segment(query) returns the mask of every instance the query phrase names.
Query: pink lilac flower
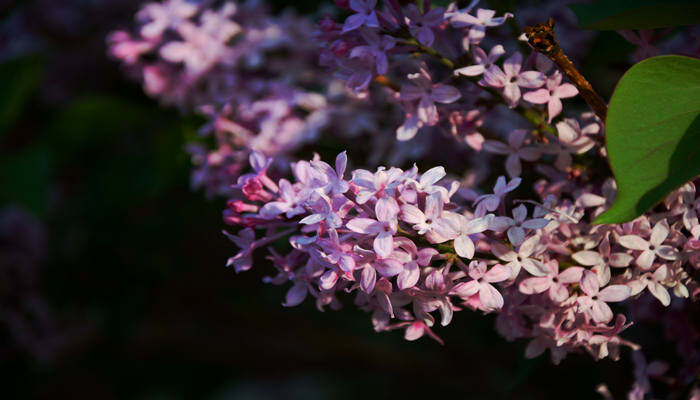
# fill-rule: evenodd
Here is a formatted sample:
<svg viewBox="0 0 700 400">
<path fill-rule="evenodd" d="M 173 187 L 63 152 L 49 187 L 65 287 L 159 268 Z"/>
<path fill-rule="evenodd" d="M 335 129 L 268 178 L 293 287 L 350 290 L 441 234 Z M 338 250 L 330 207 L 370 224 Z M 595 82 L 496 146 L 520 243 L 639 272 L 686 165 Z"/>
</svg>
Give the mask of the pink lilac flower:
<svg viewBox="0 0 700 400">
<path fill-rule="evenodd" d="M 455 74 L 470 76 L 476 76 L 484 74 L 485 71 L 492 67 L 499 58 L 506 53 L 504 47 L 500 44 L 492 47 L 488 55 L 479 47 L 474 47 L 472 51 L 473 55 L 473 64 L 471 65 L 454 70 Z"/>
<path fill-rule="evenodd" d="M 489 86 L 503 90 L 503 95 L 511 108 L 516 106 L 521 97 L 520 87 L 529 88 L 533 89 L 542 86 L 545 80 L 544 75 L 538 71 L 527 71 L 521 72 L 522 56 L 518 51 L 504 62 L 503 69 L 495 65 L 492 66 L 484 72 L 483 81 Z"/>
<path fill-rule="evenodd" d="M 581 154 L 589 150 L 594 147 L 596 143 L 591 136 L 600 133 L 600 125 L 595 122 L 589 124 L 582 128 L 577 120 L 568 118 L 561 121 L 556 124 L 557 131 L 560 142 L 564 145 L 567 150 L 575 154 Z"/>
<path fill-rule="evenodd" d="M 521 269 L 525 269 L 528 273 L 534 276 L 545 276 L 547 271 L 540 260 L 531 257 L 536 251 L 540 240 L 540 236 L 532 236 L 523 242 L 516 251 L 498 242 L 494 242 L 491 249 L 492 253 L 501 260 L 506 261 L 505 266 L 511 269 L 511 279 L 515 279 L 518 275 Z"/>
<path fill-rule="evenodd" d="M 628 283 L 628 285 L 631 289 L 631 295 L 636 295 L 643 291 L 645 288 L 665 306 L 669 305 L 671 301 L 670 295 L 664 284 L 669 277 L 668 268 L 666 265 L 660 265 L 653 273 L 649 272 L 642 274 L 639 278 Z"/>
<path fill-rule="evenodd" d="M 652 230 L 650 239 L 648 241 L 637 235 L 626 235 L 619 237 L 618 242 L 624 247 L 633 250 L 641 251 L 634 262 L 641 268 L 645 270 L 650 269 L 654 261 L 657 256 L 667 260 L 675 260 L 678 256 L 677 250 L 671 246 L 663 244 L 669 234 L 669 226 L 665 219 L 656 223 Z"/>
<path fill-rule="evenodd" d="M 417 5 L 411 3 L 407 5 L 406 16 L 406 20 L 410 32 L 418 41 L 420 43 L 426 46 L 431 46 L 436 38 L 432 30 L 440 25 L 441 25 L 444 20 L 444 8 L 438 7 L 428 10 L 422 14 Z"/>
<path fill-rule="evenodd" d="M 461 95 L 455 87 L 443 84 L 433 84 L 429 73 L 425 68 L 421 68 L 420 72 L 408 75 L 411 83 L 403 85 L 401 89 L 401 99 L 404 101 L 414 101 L 419 100 L 417 114 L 421 121 L 429 125 L 434 125 L 438 123 L 439 117 L 438 111 L 435 103 L 440 103 L 447 104 L 452 103 L 459 99 Z"/>
<path fill-rule="evenodd" d="M 461 297 L 466 298 L 478 294 L 479 300 L 485 311 L 493 311 L 502 308 L 504 303 L 502 295 L 499 292 L 492 284 L 508 280 L 510 276 L 510 270 L 501 264 L 497 264 L 487 270 L 486 264 L 482 261 L 473 261 L 469 264 L 468 275 L 473 280 L 460 283 L 451 289 L 451 292 L 456 294 Z"/>
<path fill-rule="evenodd" d="M 624 285 L 610 285 L 601 290 L 596 274 L 590 271 L 585 270 L 581 279 L 580 286 L 585 295 L 577 298 L 579 309 L 583 312 L 588 312 L 595 322 L 601 323 L 608 323 L 613 317 L 612 311 L 606 302 L 617 302 L 625 300 L 630 296 L 631 292 L 630 288 Z"/>
<path fill-rule="evenodd" d="M 224 232 L 230 240 L 240 248 L 241 252 L 228 259 L 226 265 L 229 266 L 233 265 L 236 272 L 247 271 L 252 267 L 252 256 L 253 244 L 255 240 L 255 233 L 253 229 L 249 228 L 245 228 L 236 235 L 232 235 Z"/>
<path fill-rule="evenodd" d="M 425 206 L 425 212 L 421 211 L 418 207 L 410 204 L 406 204 L 401 207 L 401 219 L 406 222 L 413 224 L 412 228 L 422 235 L 432 237 L 435 242 L 443 242 L 450 239 L 454 235 L 455 229 L 449 220 L 443 217 L 443 208 L 444 204 L 442 196 L 440 192 L 434 192 L 426 197 Z"/>
<path fill-rule="evenodd" d="M 357 12 L 354 14 L 349 16 L 344 23 L 342 31 L 344 33 L 360 28 L 362 26 L 366 26 L 372 28 L 378 28 L 379 26 L 377 15 L 374 9 L 376 5 L 376 0 L 350 0 L 349 4 L 350 10 Z"/>
<path fill-rule="evenodd" d="M 524 146 L 527 133 L 523 128 L 511 131 L 508 138 L 508 146 L 499 141 L 489 140 L 484 142 L 483 147 L 485 150 L 497 154 L 508 155 L 506 162 L 506 170 L 511 178 L 520 176 L 522 171 L 521 159 L 532 162 L 540 158 L 541 152 L 536 146 Z"/>
<path fill-rule="evenodd" d="M 509 241 L 515 246 L 522 244 L 525 239 L 526 235 L 525 229 L 536 230 L 546 227 L 550 222 L 550 220 L 545 218 L 537 218 L 527 219 L 527 208 L 522 203 L 511 211 L 513 218 L 503 216 L 495 217 L 491 224 L 491 229 L 497 231 L 506 231 Z"/>
<path fill-rule="evenodd" d="M 467 219 L 464 215 L 459 217 L 459 227 L 458 231 L 459 235 L 454 240 L 454 248 L 457 254 L 461 257 L 472 259 L 475 253 L 475 245 L 470 235 L 476 235 L 490 229 L 494 217 L 491 213 L 485 216 L 480 218 Z"/>
<path fill-rule="evenodd" d="M 363 59 L 370 58 L 374 60 L 376 73 L 381 75 L 387 73 L 389 68 L 389 64 L 387 56 L 387 51 L 392 49 L 395 45 L 396 41 L 393 37 L 386 35 L 379 35 L 373 31 L 366 29 L 361 29 L 360 33 L 367 44 L 354 47 L 350 52 L 350 58 L 359 58 Z"/>
<path fill-rule="evenodd" d="M 381 257 L 388 257 L 394 249 L 393 235 L 397 233 L 397 216 L 399 212 L 399 206 L 393 198 L 381 198 L 376 202 L 375 209 L 377 219 L 357 217 L 351 220 L 347 223 L 347 228 L 354 232 L 373 235 L 376 235 L 373 243 L 374 251 Z"/>
<path fill-rule="evenodd" d="M 560 272 L 559 269 L 559 263 L 554 259 L 544 263 L 544 265 L 548 271 L 546 276 L 538 277 L 530 277 L 521 281 L 518 287 L 521 293 L 529 295 L 547 291 L 550 299 L 557 303 L 561 303 L 569 298 L 569 291 L 568 286 L 580 282 L 584 271 L 583 267 L 569 267 Z"/>
<path fill-rule="evenodd" d="M 605 236 L 598 247 L 598 251 L 586 250 L 579 251 L 573 254 L 572 255 L 573 260 L 582 265 L 587 266 L 610 265 L 608 266 L 619 268 L 626 268 L 635 258 L 624 252 L 612 252 L 609 238 L 609 234 Z"/>
<path fill-rule="evenodd" d="M 452 15 L 450 21 L 453 26 L 458 27 L 470 27 L 468 37 L 470 42 L 474 44 L 479 44 L 485 36 L 485 31 L 487 27 L 493 27 L 501 25 L 510 17 L 514 15 L 510 13 L 506 13 L 501 17 L 494 17 L 497 11 L 478 8 L 475 17 L 467 12 L 456 13 Z"/>
<path fill-rule="evenodd" d="M 140 34 L 146 38 L 155 38 L 160 36 L 171 26 L 177 26 L 181 22 L 186 20 L 193 16 L 200 7 L 196 4 L 186 0 L 168 0 L 161 3 L 154 2 L 146 4 L 137 14 L 138 19 L 144 21 L 149 21 L 141 27 Z"/>
<path fill-rule="evenodd" d="M 494 190 L 493 194 L 487 194 L 477 197 L 474 203 L 476 209 L 475 216 L 479 217 L 483 216 L 488 212 L 494 211 L 498 208 L 506 194 L 514 190 L 519 186 L 521 179 L 519 178 L 514 178 L 506 183 L 505 177 L 500 176 L 497 180 L 493 190 Z"/>
<path fill-rule="evenodd" d="M 523 94 L 523 99 L 531 103 L 538 104 L 547 104 L 548 116 L 548 121 L 550 124 L 554 117 L 560 114 L 563 107 L 560 99 L 574 97 L 579 93 L 576 87 L 568 83 L 561 83 L 562 79 L 562 74 L 557 70 L 553 75 L 547 78 L 545 83 L 546 87 Z"/>
</svg>

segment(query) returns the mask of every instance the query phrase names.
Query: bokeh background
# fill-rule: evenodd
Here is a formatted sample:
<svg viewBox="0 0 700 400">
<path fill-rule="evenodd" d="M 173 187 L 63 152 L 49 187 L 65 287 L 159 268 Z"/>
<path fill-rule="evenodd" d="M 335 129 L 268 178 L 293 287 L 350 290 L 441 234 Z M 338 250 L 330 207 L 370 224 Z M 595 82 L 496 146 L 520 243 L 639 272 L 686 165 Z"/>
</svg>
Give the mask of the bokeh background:
<svg viewBox="0 0 700 400">
<path fill-rule="evenodd" d="M 98 399 L 285 399 L 428 398 L 501 399 L 598 398 L 594 386 L 605 382 L 620 399 L 632 382 L 632 369 L 625 356 L 617 364 L 607 359 L 596 363 L 588 355 L 572 355 L 554 367 L 546 356 L 527 361 L 523 356 L 525 342 L 508 343 L 495 332 L 493 318 L 469 312 L 459 313 L 449 328 L 436 330 L 446 342 L 444 346 L 425 338 L 415 342 L 404 342 L 401 332 L 374 334 L 368 316 L 350 306 L 339 312 L 319 313 L 310 301 L 290 310 L 281 306 L 285 289 L 262 284 L 263 267 L 238 275 L 223 266 L 236 249 L 221 233 L 223 199 L 210 200 L 189 188 L 189 160 L 183 145 L 195 139 L 200 119 L 162 108 L 144 95 L 138 85 L 125 78 L 117 63 L 107 58 L 104 38 L 111 29 L 129 26 L 140 2 L 132 0 L 0 0 L 0 397 L 7 399 L 45 398 Z M 627 64 L 631 46 L 613 32 L 598 32 L 581 64 L 584 71 L 607 98 Z M 277 2 L 274 7 L 294 6 L 304 14 L 317 9 L 319 2 Z M 496 1 L 487 3 L 500 10 L 510 9 L 516 2 Z"/>
</svg>

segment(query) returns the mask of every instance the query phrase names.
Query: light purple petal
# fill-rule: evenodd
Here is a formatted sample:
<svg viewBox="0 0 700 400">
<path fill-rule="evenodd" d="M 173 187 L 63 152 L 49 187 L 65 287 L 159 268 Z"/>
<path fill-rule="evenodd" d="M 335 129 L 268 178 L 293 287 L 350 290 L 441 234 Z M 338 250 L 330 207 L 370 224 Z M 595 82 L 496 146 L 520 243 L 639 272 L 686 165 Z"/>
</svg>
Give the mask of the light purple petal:
<svg viewBox="0 0 700 400">
<path fill-rule="evenodd" d="M 518 288 L 520 292 L 529 295 L 538 293 L 542 293 L 549 289 L 551 285 L 551 280 L 547 277 L 532 277 L 523 280 L 519 285 Z"/>
<path fill-rule="evenodd" d="M 346 224 L 347 228 L 354 232 L 368 234 L 374 234 L 378 233 L 383 230 L 383 225 L 377 221 L 373 219 L 367 218 L 354 218 Z"/>
<path fill-rule="evenodd" d="M 475 252 L 475 248 L 474 244 L 470 238 L 466 235 L 459 235 L 454 241 L 454 248 L 457 253 L 460 257 L 468 258 L 469 259 L 473 258 Z"/>
<path fill-rule="evenodd" d="M 483 77 L 485 82 L 490 86 L 498 88 L 504 87 L 508 81 L 505 74 L 499 67 L 494 65 L 485 71 Z"/>
<path fill-rule="evenodd" d="M 587 250 L 585 251 L 580 251 L 576 253 L 572 254 L 572 258 L 578 263 L 582 265 L 588 266 L 592 266 L 605 263 L 600 254 L 596 252 Z"/>
<path fill-rule="evenodd" d="M 405 266 L 397 278 L 397 285 L 400 290 L 402 290 L 413 287 L 418 281 L 420 277 L 420 270 L 416 262 L 408 262 Z"/>
<path fill-rule="evenodd" d="M 550 102 L 550 95 L 549 90 L 543 88 L 537 90 L 528 92 L 523 95 L 524 100 L 534 104 L 544 104 Z"/>
<path fill-rule="evenodd" d="M 444 167 L 440 166 L 429 169 L 421 176 L 420 181 L 421 186 L 425 187 L 433 184 L 437 182 L 445 176 L 446 174 Z"/>
<path fill-rule="evenodd" d="M 511 270 L 503 265 L 499 264 L 495 264 L 490 270 L 488 270 L 484 276 L 484 280 L 487 282 L 494 283 L 505 281 L 509 279 L 511 274 Z"/>
<path fill-rule="evenodd" d="M 599 284 L 598 279 L 595 273 L 588 270 L 584 270 L 582 278 L 580 284 L 581 289 L 589 296 L 593 296 L 599 293 Z"/>
<path fill-rule="evenodd" d="M 543 85 L 545 81 L 545 77 L 541 72 L 535 71 L 526 71 L 518 75 L 516 82 L 518 86 L 532 89 L 537 88 Z"/>
<path fill-rule="evenodd" d="M 393 250 L 394 245 L 392 233 L 390 232 L 380 232 L 375 238 L 373 242 L 373 246 L 374 250 L 380 257 L 384 258 L 389 256 Z"/>
<path fill-rule="evenodd" d="M 553 119 L 555 117 L 561 113 L 563 107 L 561 101 L 556 97 L 552 97 L 549 102 L 548 105 L 548 122 L 552 123 L 551 122 Z"/>
<path fill-rule="evenodd" d="M 600 322 L 606 323 L 611 320 L 613 316 L 612 311 L 606 303 L 602 301 L 593 301 L 591 309 L 591 315 L 595 322 Z"/>
<path fill-rule="evenodd" d="M 520 52 L 516 52 L 504 62 L 503 67 L 506 76 L 511 77 L 516 77 L 519 73 L 521 69 L 522 59 L 522 55 Z"/>
<path fill-rule="evenodd" d="M 523 228 L 518 226 L 513 226 L 508 229 L 507 234 L 508 237 L 511 243 L 515 246 L 522 244 L 525 238 L 525 232 Z"/>
<path fill-rule="evenodd" d="M 538 260 L 527 258 L 521 262 L 521 267 L 529 273 L 534 276 L 544 276 L 548 274 L 547 268 Z"/>
<path fill-rule="evenodd" d="M 579 93 L 577 89 L 574 85 L 567 83 L 565 83 L 560 86 L 557 87 L 553 92 L 554 95 L 560 98 L 568 98 L 576 96 Z"/>
<path fill-rule="evenodd" d="M 457 100 L 461 97 L 459 90 L 452 86 L 446 85 L 435 85 L 432 89 L 432 99 L 436 102 L 448 104 L 453 102 Z"/>
<path fill-rule="evenodd" d="M 375 269 L 383 276 L 387 277 L 391 277 L 395 276 L 399 274 L 403 271 L 403 264 L 395 259 L 389 258 L 375 264 Z"/>
<path fill-rule="evenodd" d="M 531 219 L 523 222 L 521 226 L 528 229 L 541 229 L 547 226 L 551 221 L 547 219 L 543 218 L 534 218 L 536 219 Z"/>
<path fill-rule="evenodd" d="M 631 290 L 628 286 L 622 285 L 611 285 L 606 287 L 599 292 L 598 296 L 600 300 L 608 302 L 617 302 L 622 301 L 628 298 L 631 294 Z"/>
<path fill-rule="evenodd" d="M 477 76 L 482 74 L 486 71 L 484 65 L 478 64 L 475 65 L 472 65 L 465 67 L 457 69 L 454 72 L 455 74 L 469 76 Z"/>
<path fill-rule="evenodd" d="M 652 250 L 646 249 L 648 250 L 645 250 L 640 254 L 636 260 L 636 264 L 641 268 L 645 270 L 646 270 L 650 269 L 653 264 L 655 258 L 655 254 Z"/>
<path fill-rule="evenodd" d="M 285 303 L 282 305 L 286 307 L 291 307 L 296 306 L 303 302 L 307 294 L 307 288 L 305 284 L 301 283 L 297 283 L 286 293 Z"/>
<path fill-rule="evenodd" d="M 478 292 L 480 287 L 479 283 L 475 280 L 471 280 L 473 281 L 459 283 L 452 288 L 450 292 L 455 294 L 460 297 L 465 298 L 472 296 Z"/>
<path fill-rule="evenodd" d="M 560 283 L 566 284 L 579 283 L 581 279 L 585 268 L 579 267 L 570 267 L 558 274 L 558 279 Z"/>
<path fill-rule="evenodd" d="M 647 286 L 648 289 L 652 294 L 655 297 L 665 306 L 669 306 L 671 299 L 667 289 L 662 285 L 656 282 L 650 282 Z"/>
<path fill-rule="evenodd" d="M 501 295 L 496 288 L 491 285 L 487 283 L 482 283 L 479 292 L 479 298 L 482 305 L 488 310 L 497 310 L 502 308 L 504 303 Z"/>
<path fill-rule="evenodd" d="M 626 235 L 620 237 L 618 241 L 623 247 L 634 250 L 647 250 L 649 246 L 648 242 L 640 237 L 635 235 Z"/>
<path fill-rule="evenodd" d="M 346 19 L 343 26 L 342 33 L 346 33 L 350 31 L 354 30 L 362 26 L 365 21 L 365 16 L 361 14 L 353 14 Z"/>
<path fill-rule="evenodd" d="M 434 103 L 430 97 L 426 95 L 423 95 L 418 105 L 417 112 L 420 119 L 427 124 L 431 126 L 437 124 L 439 117 L 436 105 Z"/>
<path fill-rule="evenodd" d="M 364 267 L 361 275 L 360 288 L 367 293 L 371 293 L 374 289 L 376 281 L 376 270 L 368 265 Z"/>
<path fill-rule="evenodd" d="M 379 199 L 375 205 L 375 210 L 378 220 L 384 222 L 390 221 L 394 219 L 398 214 L 400 210 L 398 204 L 394 198 L 388 197 L 384 197 Z"/>
<path fill-rule="evenodd" d="M 516 152 L 509 155 L 506 160 L 506 170 L 511 178 L 520 176 L 522 169 L 520 159 Z"/>
</svg>

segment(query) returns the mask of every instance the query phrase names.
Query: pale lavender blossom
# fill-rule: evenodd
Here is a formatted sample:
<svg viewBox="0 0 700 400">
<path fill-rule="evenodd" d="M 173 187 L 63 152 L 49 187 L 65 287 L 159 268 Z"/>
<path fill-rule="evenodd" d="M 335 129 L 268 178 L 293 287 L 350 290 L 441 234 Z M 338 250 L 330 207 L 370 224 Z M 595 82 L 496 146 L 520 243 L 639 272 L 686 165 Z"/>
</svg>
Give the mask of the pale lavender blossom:
<svg viewBox="0 0 700 400">
<path fill-rule="evenodd" d="M 504 265 L 511 269 L 511 279 L 515 279 L 518 275 L 521 269 L 525 269 L 528 273 L 534 276 L 545 276 L 548 272 L 541 261 L 531 256 L 537 251 L 540 240 L 540 236 L 532 236 L 523 242 L 516 251 L 498 242 L 493 243 L 491 250 L 493 254 L 501 260 L 508 262 Z"/>
<path fill-rule="evenodd" d="M 631 292 L 630 288 L 624 285 L 611 285 L 606 287 L 601 290 L 596 273 L 586 270 L 584 272 L 579 285 L 585 294 L 584 296 L 580 296 L 576 299 L 580 310 L 590 314 L 594 321 L 600 323 L 608 323 L 613 317 L 612 311 L 606 302 L 617 302 L 625 300 L 630 296 Z"/>
<path fill-rule="evenodd" d="M 492 67 L 499 58 L 506 53 L 504 47 L 500 44 L 492 47 L 488 54 L 488 55 L 478 46 L 472 50 L 473 64 L 471 65 L 454 70 L 454 74 L 469 76 L 471 77 L 481 75 L 487 70 Z"/>
<path fill-rule="evenodd" d="M 554 74 L 547 78 L 545 83 L 546 87 L 534 91 L 528 92 L 523 95 L 523 100 L 536 104 L 547 104 L 548 116 L 548 122 L 551 123 L 554 118 L 562 112 L 563 107 L 561 101 L 562 98 L 568 98 L 576 96 L 579 93 L 576 87 L 568 83 L 561 83 L 562 79 L 562 75 L 558 70 Z"/>
<path fill-rule="evenodd" d="M 486 213 L 494 211 L 498 208 L 506 194 L 514 190 L 519 186 L 521 179 L 519 178 L 514 178 L 507 182 L 504 176 L 500 176 L 497 180 L 493 190 L 494 190 L 493 194 L 489 194 L 481 195 L 475 199 L 474 204 L 476 208 L 475 216 L 480 217 L 486 215 Z"/>
<path fill-rule="evenodd" d="M 374 9 L 376 5 L 376 0 L 350 0 L 349 4 L 350 10 L 357 12 L 354 14 L 349 16 L 344 23 L 342 31 L 344 33 L 360 28 L 362 26 L 366 26 L 372 28 L 378 28 L 379 26 L 377 15 Z"/>
<path fill-rule="evenodd" d="M 559 264 L 555 259 L 544 263 L 544 265 L 548 271 L 546 276 L 538 277 L 530 277 L 521 281 L 518 287 L 520 292 L 528 295 L 540 293 L 547 291 L 550 299 L 557 303 L 561 303 L 569 298 L 569 291 L 568 286 L 574 284 L 579 283 L 585 270 L 581 267 L 570 267 L 560 272 Z"/>
<path fill-rule="evenodd" d="M 536 146 L 524 146 L 526 137 L 528 132 L 523 129 L 518 129 L 510 132 L 507 145 L 499 141 L 491 140 L 486 140 L 483 145 L 484 150 L 497 154 L 508 155 L 506 162 L 506 170 L 511 178 L 520 177 L 522 170 L 521 159 L 532 162 L 540 158 L 541 152 Z"/>
<path fill-rule="evenodd" d="M 393 236 L 397 231 L 397 216 L 399 212 L 399 206 L 393 198 L 381 198 L 376 203 L 375 207 L 376 219 L 359 217 L 351 220 L 347 223 L 347 227 L 354 232 L 372 235 L 376 235 L 373 244 L 374 251 L 381 257 L 385 258 L 389 256 L 393 250 L 394 246 Z"/>
<path fill-rule="evenodd" d="M 512 218 L 504 216 L 495 217 L 490 225 L 490 229 L 501 232 L 506 231 L 509 241 L 515 246 L 522 244 L 526 236 L 526 229 L 531 230 L 538 230 L 546 227 L 550 222 L 550 220 L 545 218 L 537 218 L 527 219 L 527 209 L 524 204 L 521 204 L 512 210 Z"/>
<path fill-rule="evenodd" d="M 449 20 L 454 27 L 469 27 L 468 37 L 470 42 L 474 44 L 479 44 L 485 36 L 486 27 L 493 27 L 502 25 L 509 17 L 513 17 L 513 14 L 509 13 L 505 13 L 502 17 L 495 17 L 497 11 L 493 10 L 478 8 L 475 17 L 467 12 L 454 13 Z"/>
<path fill-rule="evenodd" d="M 459 216 L 459 227 L 458 231 L 459 235 L 454 240 L 454 248 L 457 254 L 461 257 L 472 259 L 475 253 L 475 244 L 470 235 L 476 235 L 490 229 L 494 218 L 493 214 L 489 214 L 479 218 L 468 219 L 464 216 Z"/>
<path fill-rule="evenodd" d="M 406 14 L 406 20 L 410 32 L 418 41 L 420 43 L 426 46 L 431 46 L 436 38 L 432 30 L 438 27 L 444 20 L 444 8 L 440 7 L 433 8 L 424 12 L 422 14 L 417 5 L 411 3 L 407 5 Z"/>
<path fill-rule="evenodd" d="M 361 29 L 360 33 L 367 44 L 354 47 L 350 52 L 350 58 L 359 58 L 363 59 L 370 58 L 374 60 L 376 72 L 378 74 L 386 74 L 389 68 L 389 64 L 387 55 L 387 51 L 395 47 L 396 41 L 393 37 L 386 35 L 380 35 L 373 31 L 368 29 Z"/>
<path fill-rule="evenodd" d="M 503 307 L 504 300 L 501 294 L 492 284 L 508 280 L 510 276 L 510 270 L 501 264 L 497 264 L 487 270 L 486 264 L 481 261 L 473 261 L 469 264 L 468 271 L 468 275 L 473 280 L 466 282 L 462 282 L 451 289 L 451 292 L 461 297 L 466 298 L 478 294 L 479 300 L 485 311 L 494 311 Z"/>
<path fill-rule="evenodd" d="M 483 81 L 488 85 L 492 87 L 502 89 L 504 98 L 507 100 L 509 107 L 513 108 L 517 105 L 521 97 L 521 92 L 520 87 L 533 89 L 542 86 L 545 81 L 544 75 L 538 71 L 527 71 L 521 72 L 522 56 L 518 51 L 503 63 L 503 69 L 495 65 L 492 66 L 484 72 Z"/>
<path fill-rule="evenodd" d="M 449 104 L 458 100 L 461 96 L 460 92 L 454 87 L 449 85 L 437 83 L 433 84 L 429 73 L 425 68 L 421 68 L 419 72 L 408 76 L 411 83 L 404 84 L 401 88 L 401 99 L 410 102 L 418 100 L 417 114 L 421 121 L 429 125 L 434 125 L 438 123 L 439 119 L 439 115 L 435 103 Z"/>
<path fill-rule="evenodd" d="M 671 301 L 670 295 L 667 289 L 664 285 L 665 281 L 669 278 L 668 266 L 664 264 L 659 267 L 653 272 L 647 272 L 643 274 L 637 279 L 629 282 L 628 285 L 631 289 L 631 295 L 636 295 L 643 291 L 645 288 L 665 306 L 669 305 Z"/>
<path fill-rule="evenodd" d="M 632 234 L 619 237 L 618 242 L 624 247 L 633 250 L 641 251 L 635 261 L 640 268 L 647 270 L 651 268 L 654 261 L 657 256 L 667 260 L 674 260 L 679 256 L 677 251 L 673 246 L 663 244 L 669 234 L 670 230 L 666 220 L 662 220 L 657 222 L 652 230 L 650 238 L 648 241 L 637 235 Z"/>
</svg>

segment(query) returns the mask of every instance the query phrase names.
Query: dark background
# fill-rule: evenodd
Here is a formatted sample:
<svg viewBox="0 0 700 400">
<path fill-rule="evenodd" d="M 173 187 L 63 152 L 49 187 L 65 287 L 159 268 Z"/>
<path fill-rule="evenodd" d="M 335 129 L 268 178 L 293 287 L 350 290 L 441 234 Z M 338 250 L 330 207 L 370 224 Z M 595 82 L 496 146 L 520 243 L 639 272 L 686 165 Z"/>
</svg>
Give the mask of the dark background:
<svg viewBox="0 0 700 400">
<path fill-rule="evenodd" d="M 209 200 L 189 188 L 189 159 L 182 147 L 194 137 L 201 120 L 159 106 L 124 76 L 117 63 L 107 59 L 104 38 L 111 29 L 130 26 L 138 1 L 0 1 L 0 206 L 19 206 L 43 222 L 47 239 L 45 249 L 40 240 L 26 244 L 41 257 L 31 288 L 4 284 L 3 307 L 21 304 L 29 291 L 44 301 L 52 324 L 38 329 L 36 347 L 24 345 L 6 324 L 0 323 L 0 390 L 3 398 L 271 399 L 378 398 L 405 397 L 492 399 L 598 398 L 593 388 L 605 381 L 620 398 L 632 382 L 631 368 L 627 360 L 594 362 L 588 355 L 571 355 L 555 368 L 546 355 L 530 361 L 523 358 L 525 342 L 508 343 L 495 332 L 493 317 L 467 311 L 457 313 L 450 327 L 435 330 L 447 342 L 444 346 L 425 338 L 415 342 L 404 342 L 401 332 L 374 334 L 368 316 L 349 304 L 343 311 L 319 313 L 310 301 L 290 310 L 280 306 L 286 289 L 263 284 L 260 279 L 269 272 L 261 259 L 252 271 L 238 275 L 223 266 L 236 249 L 220 232 L 225 226 L 219 221 L 224 199 Z M 595 40 L 584 67 L 598 81 L 604 95 L 608 95 L 630 48 L 615 33 L 603 33 Z M 316 4 L 305 2 L 296 5 L 304 11 L 316 9 Z M 2 250 L 12 251 L 12 237 Z M 5 268 L 25 268 L 20 263 Z"/>
</svg>

